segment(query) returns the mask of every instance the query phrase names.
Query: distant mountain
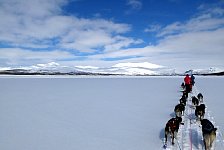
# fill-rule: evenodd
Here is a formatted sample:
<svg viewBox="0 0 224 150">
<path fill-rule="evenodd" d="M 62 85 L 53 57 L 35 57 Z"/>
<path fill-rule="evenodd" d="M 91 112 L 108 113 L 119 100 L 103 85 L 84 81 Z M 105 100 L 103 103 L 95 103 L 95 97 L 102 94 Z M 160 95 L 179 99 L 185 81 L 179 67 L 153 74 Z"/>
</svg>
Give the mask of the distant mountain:
<svg viewBox="0 0 224 150">
<path fill-rule="evenodd" d="M 0 75 L 2 74 L 15 75 L 118 75 L 139 76 L 161 76 L 163 75 L 168 76 L 183 75 L 187 73 L 192 73 L 198 75 L 223 75 L 224 71 L 220 69 L 216 68 L 203 69 L 189 70 L 183 73 L 178 72 L 174 69 L 163 66 L 158 65 L 147 62 L 139 63 L 120 63 L 110 67 L 105 67 L 87 66 L 73 66 L 75 67 L 67 66 L 63 66 L 57 63 L 53 62 L 45 64 L 39 64 L 27 67 L 7 68 L 0 68 Z"/>
<path fill-rule="evenodd" d="M 85 67 L 82 67 L 82 69 L 80 69 L 81 67 L 82 66 L 78 67 L 63 66 L 57 63 L 53 62 L 45 64 L 39 64 L 27 67 L 9 68 L 0 68 L 0 75 L 115 75 L 115 73 L 112 74 L 108 73 L 92 72 Z"/>
<path fill-rule="evenodd" d="M 212 67 L 211 67 L 207 69 L 197 69 L 191 70 L 193 74 L 202 75 L 222 75 L 224 71 L 223 69 Z"/>
<path fill-rule="evenodd" d="M 171 75 L 175 72 L 173 70 L 166 68 L 162 66 L 146 62 L 142 62 L 144 63 L 120 63 L 110 67 L 106 68 L 102 68 L 90 66 L 76 66 L 76 70 L 84 71 L 88 71 L 93 73 L 110 74 L 128 75 Z"/>
<path fill-rule="evenodd" d="M 220 72 L 214 73 L 204 74 L 201 75 L 209 75 L 222 76 L 224 75 L 224 71 Z"/>
</svg>

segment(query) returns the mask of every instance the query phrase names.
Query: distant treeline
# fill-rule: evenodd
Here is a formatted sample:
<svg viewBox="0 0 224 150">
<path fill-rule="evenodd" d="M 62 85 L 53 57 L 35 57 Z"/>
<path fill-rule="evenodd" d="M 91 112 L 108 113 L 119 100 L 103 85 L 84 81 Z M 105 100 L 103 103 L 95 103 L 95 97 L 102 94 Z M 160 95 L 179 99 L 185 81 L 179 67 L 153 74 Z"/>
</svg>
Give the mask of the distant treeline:
<svg viewBox="0 0 224 150">
<path fill-rule="evenodd" d="M 223 76 L 224 74 L 224 72 L 217 72 L 219 73 L 215 73 L 203 74 L 201 74 L 207 76 L 210 75 L 219 76 Z"/>
<path fill-rule="evenodd" d="M 45 71 L 33 72 L 22 69 L 15 69 L 11 70 L 8 70 L 0 71 L 0 75 L 94 75 L 92 76 L 102 75 L 106 76 L 106 75 L 110 76 L 108 75 L 118 75 L 118 74 L 100 73 L 83 72 L 80 71 L 76 72 L 69 72 L 65 73 L 59 72 L 53 72 Z"/>
</svg>

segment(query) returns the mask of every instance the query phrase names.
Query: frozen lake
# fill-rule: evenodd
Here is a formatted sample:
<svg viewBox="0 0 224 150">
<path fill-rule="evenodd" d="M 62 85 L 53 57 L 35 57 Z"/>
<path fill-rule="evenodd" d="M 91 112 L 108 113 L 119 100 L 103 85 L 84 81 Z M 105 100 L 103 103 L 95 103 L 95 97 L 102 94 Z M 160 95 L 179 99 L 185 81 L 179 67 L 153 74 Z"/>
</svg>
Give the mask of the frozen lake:
<svg viewBox="0 0 224 150">
<path fill-rule="evenodd" d="M 183 77 L 132 77 L 128 78 L 120 77 L 58 77 L 54 78 L 46 77 L 32 77 L 0 76 L 0 149 L 3 150 L 149 150 L 160 149 L 162 146 L 163 131 L 166 123 L 172 116 L 174 107 L 178 102 L 181 95 L 180 89 L 180 85 L 183 81 Z M 195 77 L 197 90 L 203 94 L 208 110 L 216 124 L 220 129 L 220 133 L 223 133 L 224 121 L 222 114 L 224 103 L 222 95 L 224 84 L 224 77 Z"/>
</svg>

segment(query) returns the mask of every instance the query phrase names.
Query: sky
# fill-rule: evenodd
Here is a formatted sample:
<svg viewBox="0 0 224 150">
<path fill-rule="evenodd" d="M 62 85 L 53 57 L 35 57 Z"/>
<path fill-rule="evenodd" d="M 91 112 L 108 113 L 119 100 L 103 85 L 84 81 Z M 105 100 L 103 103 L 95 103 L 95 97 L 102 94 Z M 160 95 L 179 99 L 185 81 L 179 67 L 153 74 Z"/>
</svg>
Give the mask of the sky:
<svg viewBox="0 0 224 150">
<path fill-rule="evenodd" d="M 8 67 L 25 66 L 55 62 L 63 65 L 74 66 L 88 66 L 107 67 L 115 65 L 119 63 L 136 63 L 147 62 L 171 68 L 182 70 L 205 68 L 215 67 L 224 68 L 224 0 L 116 0 L 112 1 L 100 0 L 4 0 L 0 0 L 0 67 Z"/>
</svg>

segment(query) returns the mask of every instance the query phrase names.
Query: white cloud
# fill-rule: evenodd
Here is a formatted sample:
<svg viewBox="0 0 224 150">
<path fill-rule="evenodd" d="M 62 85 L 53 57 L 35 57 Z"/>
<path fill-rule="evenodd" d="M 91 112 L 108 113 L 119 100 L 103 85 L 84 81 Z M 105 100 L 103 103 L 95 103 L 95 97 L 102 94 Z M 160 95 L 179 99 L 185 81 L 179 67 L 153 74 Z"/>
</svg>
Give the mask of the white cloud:
<svg viewBox="0 0 224 150">
<path fill-rule="evenodd" d="M 0 60 L 6 60 L 6 61 L 1 63 L 1 65 L 19 65 L 17 64 L 26 65 L 31 65 L 35 63 L 46 63 L 54 61 L 59 61 L 64 59 L 68 59 L 75 58 L 71 53 L 64 51 L 55 50 L 53 51 L 31 51 L 18 48 L 1 48 L 0 51 Z"/>
<path fill-rule="evenodd" d="M 224 32 L 224 28 L 219 29 L 214 31 L 212 31 L 195 32 L 187 33 L 180 34 L 178 35 L 170 36 L 161 41 L 161 42 L 158 46 L 162 49 L 166 49 L 171 51 L 174 52 L 179 52 L 179 50 L 182 54 L 184 52 L 192 54 L 193 53 L 213 54 L 219 54 L 223 52 L 223 45 L 224 35 L 223 37 Z"/>
<path fill-rule="evenodd" d="M 217 6 L 217 3 L 216 3 L 212 5 L 213 4 L 207 4 L 205 3 L 200 5 L 198 8 L 199 11 L 204 14 L 209 14 L 222 16 L 224 14 L 224 10 L 222 6 L 223 6 L 224 2 L 223 4 L 223 1 L 220 1 L 218 4 L 221 6 Z"/>
<path fill-rule="evenodd" d="M 224 19 L 223 17 L 224 13 L 224 9 L 215 7 L 216 8 L 209 8 L 209 10 L 203 11 L 196 16 L 192 18 L 185 22 L 175 22 L 166 26 L 160 30 L 158 32 L 157 36 L 159 37 L 168 36 L 173 34 L 177 34 L 189 32 L 198 32 L 203 31 L 214 30 L 219 29 L 219 28 L 224 26 Z"/>
<path fill-rule="evenodd" d="M 150 26 L 143 31 L 147 32 L 157 32 L 162 28 L 161 25 L 157 24 L 150 24 L 152 25 L 148 25 Z"/>
<path fill-rule="evenodd" d="M 58 49 L 72 49 L 83 52 L 91 52 L 95 50 L 95 48 L 101 47 L 104 49 L 106 45 L 112 45 L 117 43 L 121 44 L 120 39 L 117 40 L 117 35 L 122 36 L 123 33 L 130 32 L 131 26 L 127 24 L 115 23 L 109 20 L 99 19 L 90 19 L 78 18 L 74 16 L 67 16 L 63 15 L 61 7 L 69 2 L 66 0 L 34 0 L 30 1 L 20 0 L 22 1 L 14 0 L 2 0 L 0 7 L 0 16 L 1 20 L 0 25 L 0 41 L 8 44 L 12 46 L 20 47 L 33 48 L 48 48 L 49 46 L 53 46 Z M 123 41 L 121 47 L 124 47 L 130 44 L 135 44 L 129 41 L 133 41 L 131 37 L 130 40 Z M 128 39 L 130 37 L 124 37 L 124 39 Z"/>
<path fill-rule="evenodd" d="M 100 47 L 105 47 L 103 46 L 112 43 L 113 39 L 114 38 L 109 35 L 111 34 L 106 33 L 103 31 L 99 31 L 93 30 L 85 31 L 75 30 L 75 29 L 67 35 L 62 38 L 62 41 L 60 46 L 69 49 L 75 49 L 84 52 L 94 52 L 95 50 L 96 49 Z"/>
<path fill-rule="evenodd" d="M 56 50 L 54 51 L 47 51 L 49 52 L 43 51 L 32 51 L 16 48 L 17 49 L 7 48 L 2 48 L 0 52 L 0 58 L 4 58 L 4 59 L 8 58 L 15 59 L 42 59 L 40 58 L 47 59 L 63 59 L 71 57 L 71 54 L 67 52 L 63 51 Z"/>
<path fill-rule="evenodd" d="M 65 5 L 67 2 L 67 0 L 28 0 L 30 1 L 24 0 L 1 0 L 1 10 L 5 12 L 19 16 L 26 16 L 34 18 L 41 18 L 51 16 L 57 14 L 59 14 L 62 10 L 61 11 L 61 6 Z"/>
<path fill-rule="evenodd" d="M 144 42 L 141 40 L 137 40 L 129 38 L 119 36 L 115 36 L 117 37 L 114 37 L 114 41 L 105 46 L 105 52 L 118 51 L 121 49 L 127 48 L 129 45 L 134 44 L 139 44 Z"/>
<path fill-rule="evenodd" d="M 131 6 L 132 9 L 138 9 L 136 10 L 141 9 L 142 5 L 142 2 L 139 0 L 127 0 L 127 5 Z"/>
</svg>

